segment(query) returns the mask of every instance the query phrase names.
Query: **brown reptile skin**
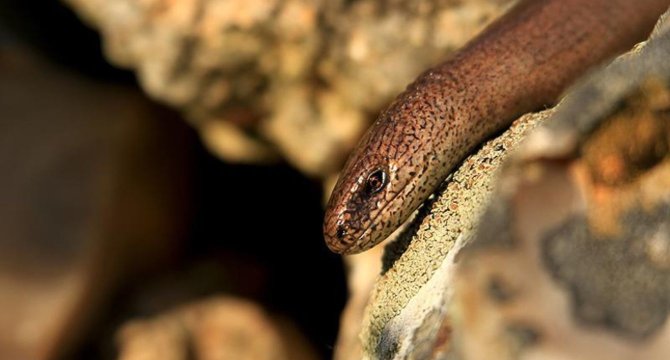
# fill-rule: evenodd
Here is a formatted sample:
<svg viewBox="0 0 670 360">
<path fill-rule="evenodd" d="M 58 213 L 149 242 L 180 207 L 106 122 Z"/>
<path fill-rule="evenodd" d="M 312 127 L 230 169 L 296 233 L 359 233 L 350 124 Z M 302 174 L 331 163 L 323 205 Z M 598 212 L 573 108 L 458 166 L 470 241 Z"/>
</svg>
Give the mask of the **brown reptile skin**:
<svg viewBox="0 0 670 360">
<path fill-rule="evenodd" d="M 324 227 L 325 240 L 331 251 L 349 254 L 363 251 L 379 243 L 398 227 L 423 203 L 459 162 L 478 145 L 497 132 L 505 128 L 520 115 L 555 103 L 564 89 L 586 70 L 612 56 L 628 49 L 648 36 L 658 18 L 670 5 L 670 0 L 530 0 L 519 3 L 448 60 L 424 73 L 390 104 L 370 128 L 348 160 L 327 206 Z M 386 184 L 376 192 L 380 184 Z"/>
</svg>

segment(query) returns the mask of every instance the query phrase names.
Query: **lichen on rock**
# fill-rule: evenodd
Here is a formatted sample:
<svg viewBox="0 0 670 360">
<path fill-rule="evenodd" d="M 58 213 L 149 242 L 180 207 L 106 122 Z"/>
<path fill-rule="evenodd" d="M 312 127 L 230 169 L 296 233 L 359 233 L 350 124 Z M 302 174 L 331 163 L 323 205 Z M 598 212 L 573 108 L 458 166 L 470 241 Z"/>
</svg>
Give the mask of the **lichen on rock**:
<svg viewBox="0 0 670 360">
<path fill-rule="evenodd" d="M 455 254 L 472 237 L 477 224 L 477 220 L 487 204 L 495 183 L 495 174 L 503 161 L 527 133 L 551 115 L 552 111 L 548 110 L 540 113 L 526 115 L 517 120 L 510 129 L 500 136 L 488 142 L 476 153 L 465 160 L 430 204 L 421 209 L 417 217 L 407 229 L 397 240 L 386 247 L 385 272 L 378 281 L 369 306 L 363 336 L 364 345 L 372 358 L 402 358 L 411 354 L 417 358 L 425 358 L 426 353 L 450 341 L 439 336 L 441 332 L 450 331 L 448 323 L 441 329 L 452 292 L 445 284 L 451 283 L 455 264 Z M 424 332 L 420 338 L 415 337 L 418 331 Z M 422 320 L 427 317 L 432 318 L 427 323 Z"/>
</svg>

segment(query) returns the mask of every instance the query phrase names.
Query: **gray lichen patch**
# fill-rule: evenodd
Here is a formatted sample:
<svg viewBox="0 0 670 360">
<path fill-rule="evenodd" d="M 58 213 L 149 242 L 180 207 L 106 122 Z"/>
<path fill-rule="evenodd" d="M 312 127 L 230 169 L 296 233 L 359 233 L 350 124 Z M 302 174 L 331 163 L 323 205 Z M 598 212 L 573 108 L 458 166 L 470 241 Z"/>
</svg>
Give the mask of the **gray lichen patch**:
<svg viewBox="0 0 670 360">
<path fill-rule="evenodd" d="M 670 138 L 670 87 L 657 76 L 641 78 L 640 84 L 618 102 L 619 106 L 582 144 L 579 157 L 574 161 L 582 189 L 588 205 L 583 213 L 571 217 L 548 232 L 543 242 L 543 254 L 547 267 L 556 280 L 567 288 L 572 300 L 573 312 L 578 322 L 602 327 L 633 338 L 644 338 L 654 333 L 665 323 L 670 303 L 670 272 L 668 268 L 667 253 L 670 246 L 670 195 L 667 191 L 670 167 L 668 142 Z"/>
<path fill-rule="evenodd" d="M 665 204 L 651 211 L 638 207 L 630 209 L 621 220 L 623 232 L 618 236 L 600 236 L 592 233 L 586 220 L 582 217 L 572 218 L 548 235 L 544 242 L 544 258 L 551 273 L 563 286 L 567 287 L 572 299 L 573 312 L 578 321 L 612 330 L 634 338 L 643 338 L 654 333 L 666 320 L 670 306 L 670 269 L 659 266 L 649 255 L 648 246 L 654 237 L 660 235 L 667 248 L 670 244 L 670 204 Z"/>
</svg>

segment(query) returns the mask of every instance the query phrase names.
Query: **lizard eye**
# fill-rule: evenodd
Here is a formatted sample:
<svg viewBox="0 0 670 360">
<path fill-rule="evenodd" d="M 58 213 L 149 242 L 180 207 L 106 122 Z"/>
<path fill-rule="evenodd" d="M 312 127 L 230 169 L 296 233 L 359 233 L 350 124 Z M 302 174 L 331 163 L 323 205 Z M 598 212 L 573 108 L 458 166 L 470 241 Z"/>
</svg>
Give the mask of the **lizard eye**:
<svg viewBox="0 0 670 360">
<path fill-rule="evenodd" d="M 340 239 L 344 238 L 347 234 L 347 229 L 342 226 L 338 226 L 336 232 L 336 236 L 339 240 Z"/>
<path fill-rule="evenodd" d="M 380 191 L 387 183 L 387 173 L 383 170 L 379 169 L 374 171 L 367 177 L 366 182 L 365 190 L 367 194 L 371 195 L 376 193 Z"/>
</svg>

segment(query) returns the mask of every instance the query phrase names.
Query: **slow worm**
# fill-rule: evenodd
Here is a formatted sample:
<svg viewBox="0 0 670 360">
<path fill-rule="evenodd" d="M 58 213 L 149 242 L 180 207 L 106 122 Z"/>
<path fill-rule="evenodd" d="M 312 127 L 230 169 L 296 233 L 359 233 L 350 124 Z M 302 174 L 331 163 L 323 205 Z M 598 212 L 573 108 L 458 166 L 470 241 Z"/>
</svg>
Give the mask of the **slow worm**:
<svg viewBox="0 0 670 360">
<path fill-rule="evenodd" d="M 460 161 L 478 145 L 507 126 L 520 115 L 555 103 L 565 88 L 588 69 L 629 48 L 649 34 L 658 18 L 670 5 L 670 0 L 522 0 L 447 60 L 422 74 L 383 111 L 349 157 L 327 205 L 324 223 L 324 234 L 327 245 L 334 252 L 349 254 L 363 251 L 379 243 L 398 227 L 429 197 Z"/>
</svg>

